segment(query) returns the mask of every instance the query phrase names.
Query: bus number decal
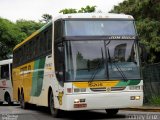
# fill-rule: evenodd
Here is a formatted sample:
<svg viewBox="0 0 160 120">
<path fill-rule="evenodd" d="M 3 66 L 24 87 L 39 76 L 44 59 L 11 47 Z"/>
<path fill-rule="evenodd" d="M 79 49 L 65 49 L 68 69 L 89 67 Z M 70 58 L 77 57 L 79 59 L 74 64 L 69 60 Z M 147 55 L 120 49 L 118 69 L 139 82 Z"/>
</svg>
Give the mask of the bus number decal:
<svg viewBox="0 0 160 120">
<path fill-rule="evenodd" d="M 89 87 L 102 87 L 103 85 L 103 83 L 101 82 L 92 82 L 94 83 L 90 82 L 88 84 Z"/>
</svg>

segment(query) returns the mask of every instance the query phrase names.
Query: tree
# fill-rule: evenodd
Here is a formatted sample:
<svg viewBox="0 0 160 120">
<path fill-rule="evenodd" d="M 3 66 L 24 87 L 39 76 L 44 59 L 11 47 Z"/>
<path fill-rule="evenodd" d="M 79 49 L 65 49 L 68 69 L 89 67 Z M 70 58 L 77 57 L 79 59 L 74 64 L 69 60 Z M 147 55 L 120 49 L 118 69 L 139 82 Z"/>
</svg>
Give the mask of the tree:
<svg viewBox="0 0 160 120">
<path fill-rule="evenodd" d="M 12 55 L 12 51 L 15 46 L 16 45 L 20 42 L 22 41 L 45 24 L 39 22 L 38 23 L 34 21 L 20 20 L 16 21 L 16 23 L 12 23 L 12 22 L 6 19 L 0 18 L 0 60 L 2 59 L 6 59 L 8 58 L 11 53 Z"/>
<path fill-rule="evenodd" d="M 9 54 L 12 54 L 12 51 L 15 45 L 19 43 L 19 41 L 20 41 L 26 37 L 26 35 L 20 31 L 20 29 L 13 23 L 6 19 L 0 18 L 0 59 L 7 59 Z"/>
<path fill-rule="evenodd" d="M 70 8 L 68 9 L 64 9 L 60 10 L 59 14 L 60 13 L 67 14 L 73 13 L 77 13 L 77 10 L 75 9 Z"/>
<path fill-rule="evenodd" d="M 42 16 L 42 20 L 39 21 L 42 22 L 47 23 L 52 20 L 52 15 L 47 14 L 43 14 Z"/>
<path fill-rule="evenodd" d="M 25 36 L 28 36 L 32 34 L 34 32 L 40 28 L 44 25 L 44 23 L 32 21 L 33 20 L 26 20 L 20 19 L 22 20 L 17 20 L 16 23 L 16 25 L 21 31 L 22 32 L 25 34 L 27 35 Z"/>
<path fill-rule="evenodd" d="M 78 9 L 78 13 L 88 13 L 95 12 L 96 8 L 96 6 L 88 6 L 90 5 L 86 6 L 85 8 L 82 7 L 79 11 Z"/>
<path fill-rule="evenodd" d="M 136 24 L 140 40 L 141 43 L 145 45 L 150 52 L 149 56 L 148 63 L 151 63 L 160 62 L 160 56 L 159 58 L 160 52 L 160 35 L 159 37 L 160 31 L 160 21 L 159 23 L 160 15 L 160 1 L 158 0 L 125 0 L 117 6 L 116 5 L 112 11 L 111 9 L 111 12 L 118 13 L 122 13 L 129 14 L 133 15 L 136 21 Z"/>
<path fill-rule="evenodd" d="M 86 6 L 84 9 L 83 6 L 80 10 L 69 8 L 70 9 L 66 9 L 68 8 L 60 10 L 60 13 L 66 14 L 77 13 L 88 13 L 95 12 L 96 8 L 96 6 L 88 6 L 90 5 Z"/>
</svg>

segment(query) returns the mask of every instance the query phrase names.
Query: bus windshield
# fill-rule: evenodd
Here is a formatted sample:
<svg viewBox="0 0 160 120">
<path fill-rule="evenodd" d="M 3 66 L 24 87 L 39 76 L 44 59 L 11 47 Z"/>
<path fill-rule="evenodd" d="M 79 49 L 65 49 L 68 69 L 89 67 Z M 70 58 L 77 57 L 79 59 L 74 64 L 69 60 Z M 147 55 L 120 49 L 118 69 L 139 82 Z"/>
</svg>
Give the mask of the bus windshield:
<svg viewBox="0 0 160 120">
<path fill-rule="evenodd" d="M 64 35 L 67 36 L 102 36 L 119 35 L 136 35 L 136 32 L 134 26 L 134 21 L 121 20 L 117 21 L 113 20 L 81 20 L 82 21 L 74 20 L 66 20 L 65 22 L 65 26 Z"/>
<path fill-rule="evenodd" d="M 106 80 L 110 79 L 111 80 L 120 79 L 124 79 L 125 78 L 121 75 L 121 71 L 127 79 L 140 79 L 139 60 L 138 56 L 136 43 L 132 40 L 102 40 L 104 41 L 100 40 L 94 41 L 89 40 L 85 41 L 70 41 L 66 42 L 65 47 L 66 52 L 65 53 L 65 58 L 66 72 L 65 76 L 67 81 L 90 81 L 94 75 L 94 80 Z"/>
</svg>

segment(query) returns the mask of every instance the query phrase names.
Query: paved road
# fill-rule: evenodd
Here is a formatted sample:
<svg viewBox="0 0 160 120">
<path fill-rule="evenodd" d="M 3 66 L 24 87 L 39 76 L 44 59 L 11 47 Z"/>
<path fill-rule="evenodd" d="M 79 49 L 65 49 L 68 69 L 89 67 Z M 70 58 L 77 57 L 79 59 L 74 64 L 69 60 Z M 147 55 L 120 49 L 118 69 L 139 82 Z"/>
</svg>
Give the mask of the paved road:
<svg viewBox="0 0 160 120">
<path fill-rule="evenodd" d="M 116 116 L 112 117 L 107 116 L 105 111 L 103 110 L 84 111 L 74 112 L 68 112 L 64 113 L 64 115 L 60 118 L 55 118 L 51 117 L 47 108 L 43 107 L 32 107 L 32 109 L 30 109 L 24 110 L 19 107 L 21 106 L 16 105 L 12 106 L 2 105 L 4 106 L 0 106 L 0 120 L 111 120 L 109 119 L 114 120 L 160 120 L 160 113 L 158 112 L 148 112 L 130 111 L 120 110 L 118 114 Z"/>
</svg>

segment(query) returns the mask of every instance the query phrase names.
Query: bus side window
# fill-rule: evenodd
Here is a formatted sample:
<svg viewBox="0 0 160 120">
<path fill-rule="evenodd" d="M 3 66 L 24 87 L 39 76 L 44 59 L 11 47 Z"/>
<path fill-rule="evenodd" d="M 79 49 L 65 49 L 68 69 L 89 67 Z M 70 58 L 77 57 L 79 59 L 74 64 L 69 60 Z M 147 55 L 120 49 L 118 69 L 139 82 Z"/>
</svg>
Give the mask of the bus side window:
<svg viewBox="0 0 160 120">
<path fill-rule="evenodd" d="M 6 65 L 2 65 L 1 68 L 1 79 L 5 79 L 9 80 L 9 65 L 8 64 Z"/>
</svg>

